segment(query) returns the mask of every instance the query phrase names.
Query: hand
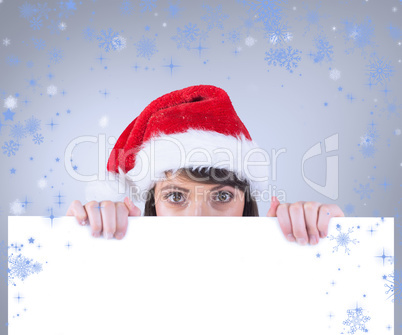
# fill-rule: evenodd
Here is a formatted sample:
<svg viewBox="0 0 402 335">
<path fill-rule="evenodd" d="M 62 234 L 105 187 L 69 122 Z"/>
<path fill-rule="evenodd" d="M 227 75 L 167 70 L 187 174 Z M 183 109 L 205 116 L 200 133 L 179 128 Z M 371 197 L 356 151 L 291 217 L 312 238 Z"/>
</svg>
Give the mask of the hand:
<svg viewBox="0 0 402 335">
<path fill-rule="evenodd" d="M 100 237 L 102 233 L 106 239 L 110 239 L 114 237 L 120 240 L 125 236 L 128 224 L 128 216 L 140 216 L 141 212 L 127 196 L 123 202 L 102 201 L 101 203 L 94 201 L 89 202 L 84 206 L 82 206 L 81 202 L 77 200 L 72 202 L 66 214 L 68 216 L 75 216 L 77 220 L 81 225 L 86 225 L 89 221 L 92 231 L 92 236 L 96 237 Z"/>
<path fill-rule="evenodd" d="M 332 217 L 344 217 L 344 214 L 340 208 L 334 204 L 322 204 L 318 202 L 310 202 L 300 201 L 292 204 L 286 203 L 280 204 L 277 198 L 273 196 L 271 199 L 271 206 L 266 217 L 278 217 L 278 221 L 281 229 L 286 238 L 291 242 L 297 241 L 300 245 L 305 245 L 308 243 L 314 245 L 318 243 L 320 237 L 325 238 L 328 233 L 328 228 L 329 222 Z"/>
</svg>

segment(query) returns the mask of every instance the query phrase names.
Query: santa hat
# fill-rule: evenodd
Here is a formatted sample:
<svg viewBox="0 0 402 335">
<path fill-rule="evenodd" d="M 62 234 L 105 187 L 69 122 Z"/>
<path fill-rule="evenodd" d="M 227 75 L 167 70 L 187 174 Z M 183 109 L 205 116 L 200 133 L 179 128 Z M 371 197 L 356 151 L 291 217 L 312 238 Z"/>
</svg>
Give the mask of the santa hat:
<svg viewBox="0 0 402 335">
<path fill-rule="evenodd" d="M 251 137 L 247 129 L 238 116 L 226 92 L 220 88 L 209 85 L 197 85 L 174 91 L 158 98 L 149 104 L 126 128 L 116 142 L 108 160 L 106 179 L 88 183 L 86 190 L 86 201 L 97 200 L 123 201 L 127 195 L 135 202 L 145 205 L 148 190 L 152 189 L 156 182 L 167 179 L 165 172 L 170 170 L 174 173 L 181 168 L 222 168 L 234 172 L 238 178 L 249 182 L 251 192 L 267 190 L 268 186 L 268 170 L 269 160 L 263 151 Z"/>
</svg>

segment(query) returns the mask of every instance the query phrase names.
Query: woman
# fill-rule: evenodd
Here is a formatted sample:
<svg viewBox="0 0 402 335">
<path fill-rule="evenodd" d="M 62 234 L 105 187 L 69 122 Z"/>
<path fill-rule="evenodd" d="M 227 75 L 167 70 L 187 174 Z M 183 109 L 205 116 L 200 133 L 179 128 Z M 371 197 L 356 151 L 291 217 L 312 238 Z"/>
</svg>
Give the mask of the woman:
<svg viewBox="0 0 402 335">
<path fill-rule="evenodd" d="M 126 233 L 128 222 L 128 216 L 141 216 L 141 209 L 132 202 L 133 197 L 144 205 L 144 216 L 184 215 L 189 216 L 259 216 L 256 201 L 268 187 L 268 164 L 263 151 L 252 139 L 246 128 L 236 113 L 226 92 L 218 87 L 207 85 L 197 85 L 168 93 L 150 103 L 138 117 L 134 119 L 119 137 L 110 155 L 107 166 L 108 174 L 107 180 L 90 183 L 86 190 L 86 197 L 89 202 L 84 206 L 77 200 L 70 205 L 66 215 L 75 216 L 82 225 L 90 223 L 93 236 L 98 238 L 103 233 L 104 237 L 122 239 Z M 277 217 L 282 231 L 287 239 L 292 242 L 296 241 L 302 245 L 319 243 L 319 239 L 327 236 L 329 219 L 345 215 L 337 205 L 302 201 L 292 204 L 286 203 L 280 204 L 276 197 L 272 197 L 268 217 Z M 256 161 L 255 154 L 260 157 Z M 254 160 L 249 160 L 254 154 Z"/>
</svg>

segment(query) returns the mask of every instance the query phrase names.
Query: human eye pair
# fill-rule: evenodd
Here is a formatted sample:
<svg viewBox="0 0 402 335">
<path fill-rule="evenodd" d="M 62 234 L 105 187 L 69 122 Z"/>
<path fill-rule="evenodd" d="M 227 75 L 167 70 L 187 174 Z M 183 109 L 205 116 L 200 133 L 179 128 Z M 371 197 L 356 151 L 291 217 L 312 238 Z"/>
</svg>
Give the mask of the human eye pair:
<svg viewBox="0 0 402 335">
<path fill-rule="evenodd" d="M 231 192 L 227 191 L 220 191 L 212 193 L 211 197 L 215 202 L 222 203 L 226 203 L 230 202 L 233 198 L 234 196 Z M 186 198 L 184 194 L 182 192 L 174 191 L 175 192 L 170 192 L 166 194 L 163 198 L 169 202 L 175 204 L 182 204 L 185 202 Z"/>
</svg>

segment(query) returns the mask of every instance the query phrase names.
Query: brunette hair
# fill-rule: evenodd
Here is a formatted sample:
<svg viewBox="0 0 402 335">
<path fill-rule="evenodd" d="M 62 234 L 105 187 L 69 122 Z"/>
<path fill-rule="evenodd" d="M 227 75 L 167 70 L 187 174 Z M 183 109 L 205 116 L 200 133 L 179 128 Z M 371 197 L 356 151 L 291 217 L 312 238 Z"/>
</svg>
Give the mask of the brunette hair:
<svg viewBox="0 0 402 335">
<path fill-rule="evenodd" d="M 183 168 L 174 173 L 181 177 L 204 184 L 218 184 L 231 186 L 244 192 L 245 203 L 242 216 L 259 216 L 257 203 L 250 192 L 250 184 L 245 180 L 241 180 L 232 172 L 225 169 L 220 169 L 209 167 L 197 168 L 199 169 Z M 147 199 L 144 210 L 144 216 L 157 216 L 155 205 L 155 186 L 150 190 L 148 192 Z M 169 171 L 166 171 L 165 174 L 166 176 Z"/>
</svg>

